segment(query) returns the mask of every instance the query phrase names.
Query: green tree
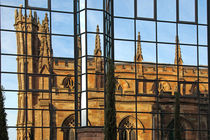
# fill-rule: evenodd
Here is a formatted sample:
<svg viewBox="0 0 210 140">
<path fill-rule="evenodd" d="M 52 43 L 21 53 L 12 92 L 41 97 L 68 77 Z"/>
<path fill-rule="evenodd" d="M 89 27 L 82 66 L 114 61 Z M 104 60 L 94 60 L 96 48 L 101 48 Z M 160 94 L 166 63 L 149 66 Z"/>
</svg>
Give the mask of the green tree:
<svg viewBox="0 0 210 140">
<path fill-rule="evenodd" d="M 106 91 L 105 96 L 106 100 L 105 109 L 105 118 L 104 135 L 105 135 L 104 140 L 115 140 L 117 139 L 116 122 L 116 117 L 115 100 L 115 87 L 116 81 L 114 75 L 114 70 L 113 61 L 111 60 L 108 61 L 108 66 L 106 78 Z"/>
<path fill-rule="evenodd" d="M 6 120 L 7 122 L 6 118 L 6 113 L 4 107 L 4 96 L 2 91 L 2 87 L 0 87 L 0 140 L 8 140 L 7 123 L 6 125 Z"/>
<path fill-rule="evenodd" d="M 180 116 L 180 93 L 176 92 L 175 93 L 175 102 L 174 117 L 174 139 L 177 140 L 181 140 L 181 131 Z"/>
</svg>

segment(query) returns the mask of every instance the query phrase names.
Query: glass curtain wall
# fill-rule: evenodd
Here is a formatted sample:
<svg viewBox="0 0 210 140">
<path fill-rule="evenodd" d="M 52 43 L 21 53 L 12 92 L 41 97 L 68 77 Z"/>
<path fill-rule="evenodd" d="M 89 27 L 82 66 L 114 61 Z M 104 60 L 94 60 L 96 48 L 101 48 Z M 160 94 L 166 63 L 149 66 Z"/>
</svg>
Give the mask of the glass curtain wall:
<svg viewBox="0 0 210 140">
<path fill-rule="evenodd" d="M 120 1 L 114 0 L 114 36 L 115 76 L 118 80 L 117 89 L 115 93 L 116 99 L 118 135 L 120 140 L 147 139 L 163 139 L 174 140 L 178 133 L 182 139 L 208 139 L 207 127 L 208 103 L 208 66 L 207 25 L 207 0 L 122 0 Z"/>
<path fill-rule="evenodd" d="M 1 0 L 1 28 L 1 83 L 5 99 L 5 110 L 7 114 L 7 124 L 9 139 L 28 140 L 64 139 L 65 140 L 74 139 L 75 127 L 75 104 L 74 63 L 74 6 L 73 0 L 66 0 L 62 1 L 52 0 Z"/>
<path fill-rule="evenodd" d="M 5 110 L 7 114 L 7 126 L 10 139 L 25 140 L 33 139 L 38 140 L 52 139 L 67 140 L 77 139 L 77 130 L 84 128 L 97 128 L 102 129 L 104 125 L 105 94 L 106 73 L 108 69 L 108 60 L 112 58 L 115 68 L 114 73 L 116 80 L 115 98 L 117 134 L 117 140 L 136 140 L 140 139 L 159 140 L 174 140 L 178 133 L 182 139 L 189 140 L 193 139 L 200 140 L 208 139 L 209 121 L 209 112 L 208 55 L 209 33 L 208 28 L 209 20 L 207 20 L 209 4 L 208 0 L 61 0 L 1 0 L 0 6 L 1 10 L 1 22 L 0 31 L 1 35 L 0 60 L 0 82 L 5 99 Z"/>
<path fill-rule="evenodd" d="M 77 25 L 78 25 L 76 30 L 77 32 L 76 36 L 78 45 L 76 45 L 77 49 L 77 54 L 78 72 L 77 76 L 78 80 L 78 105 L 79 109 L 78 111 L 79 117 L 81 121 L 80 126 L 83 127 L 103 127 L 104 123 L 104 81 L 104 64 L 105 66 L 104 59 L 104 44 L 106 43 L 104 40 L 105 36 L 104 19 L 105 10 L 104 12 L 104 5 L 105 1 L 101 0 L 93 1 L 95 0 L 81 0 L 77 2 Z"/>
</svg>

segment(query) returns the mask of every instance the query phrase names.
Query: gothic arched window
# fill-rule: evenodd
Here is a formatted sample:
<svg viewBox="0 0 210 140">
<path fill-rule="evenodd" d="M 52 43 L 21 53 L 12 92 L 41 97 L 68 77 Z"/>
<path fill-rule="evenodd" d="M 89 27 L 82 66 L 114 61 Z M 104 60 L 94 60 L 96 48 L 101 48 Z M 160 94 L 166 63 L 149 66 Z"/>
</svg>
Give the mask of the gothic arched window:
<svg viewBox="0 0 210 140">
<path fill-rule="evenodd" d="M 74 87 L 74 83 L 72 79 L 72 77 L 73 76 L 69 75 L 68 76 L 64 78 L 62 84 L 64 87 L 65 88 L 69 88 L 71 91 Z"/>
<path fill-rule="evenodd" d="M 75 127 L 74 115 L 71 115 L 67 117 L 63 122 L 62 126 L 63 136 L 63 140 L 75 140 L 75 132 L 74 125 Z"/>
<path fill-rule="evenodd" d="M 134 128 L 135 128 L 134 125 L 135 124 L 133 124 L 129 121 L 129 117 L 128 117 L 124 119 L 123 119 L 121 123 L 120 124 L 119 129 L 120 127 L 119 136 L 119 140 L 135 140 L 136 136 L 136 134 Z"/>
<path fill-rule="evenodd" d="M 171 95 L 172 93 L 171 89 L 172 89 L 169 83 L 167 82 L 159 82 L 158 88 L 158 92 L 163 95 Z"/>
</svg>

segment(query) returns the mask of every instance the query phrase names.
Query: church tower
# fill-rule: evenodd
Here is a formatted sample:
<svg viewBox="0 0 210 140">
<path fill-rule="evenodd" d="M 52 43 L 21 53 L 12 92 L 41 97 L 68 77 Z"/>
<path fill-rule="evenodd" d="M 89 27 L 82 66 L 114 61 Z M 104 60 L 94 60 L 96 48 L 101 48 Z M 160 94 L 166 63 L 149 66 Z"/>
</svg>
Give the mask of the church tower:
<svg viewBox="0 0 210 140">
<path fill-rule="evenodd" d="M 18 74 L 19 91 L 23 90 L 21 91 L 27 90 L 27 92 L 19 92 L 18 95 L 18 107 L 21 108 L 26 108 L 26 105 L 29 109 L 33 109 L 33 97 L 32 93 L 29 89 L 35 89 L 35 85 L 31 84 L 36 80 L 31 76 L 30 75 L 37 72 L 36 67 L 37 62 L 37 58 L 30 57 L 35 55 L 36 56 L 38 55 L 37 51 L 39 48 L 39 40 L 37 34 L 33 34 L 38 31 L 37 16 L 36 12 L 34 12 L 34 16 L 32 16 L 32 12 L 30 9 L 28 17 L 24 16 L 22 13 L 22 8 L 20 8 L 18 13 L 17 8 L 15 11 L 15 22 L 14 26 L 17 32 L 16 31 L 17 45 L 17 72 L 20 73 L 24 73 L 22 74 Z M 27 110 L 27 112 L 24 110 L 18 110 L 18 119 L 17 126 L 19 127 L 23 127 L 27 124 L 28 128 L 29 127 L 33 126 L 33 111 L 31 110 Z M 19 128 L 18 129 L 18 134 L 17 139 L 23 139 L 26 137 L 30 138 L 29 137 L 30 133 L 33 133 L 31 129 L 27 129 L 27 136 L 25 132 L 25 131 Z M 27 123 L 26 120 L 26 113 L 27 115 Z M 27 72 L 27 75 L 23 74 Z"/>
<path fill-rule="evenodd" d="M 95 42 L 94 57 L 95 55 L 95 74 L 96 72 L 95 81 L 95 87 L 98 88 L 103 88 L 103 78 L 102 78 L 103 76 L 101 75 L 102 71 L 102 60 L 101 56 L 102 54 L 101 49 L 101 45 L 99 31 L 99 25 L 97 25 L 96 33 Z"/>
<path fill-rule="evenodd" d="M 17 48 L 17 72 L 23 74 L 18 74 L 18 84 L 20 92 L 18 94 L 18 108 L 27 108 L 30 110 L 18 110 L 17 127 L 23 127 L 28 126 L 27 135 L 25 130 L 18 128 L 17 131 L 17 140 L 21 140 L 26 138 L 27 136 L 29 140 L 31 136 L 33 136 L 34 132 L 32 128 L 35 124 L 34 123 L 35 118 L 34 111 L 29 109 L 34 109 L 34 107 L 37 103 L 38 97 L 40 97 L 38 92 L 34 92 L 34 89 L 42 89 L 48 88 L 49 78 L 45 76 L 34 76 L 34 74 L 40 74 L 49 72 L 50 58 L 52 55 L 52 50 L 50 46 L 49 28 L 47 15 L 46 13 L 45 18 L 41 25 L 38 18 L 37 20 L 37 14 L 35 11 L 33 15 L 31 10 L 23 16 L 22 11 L 21 7 L 18 12 L 17 8 L 15 11 L 15 22 L 14 26 L 16 30 Z M 45 88 L 42 87 L 41 84 L 45 84 Z M 27 120 L 25 119 L 27 114 Z M 50 96 L 45 94 L 43 95 Z"/>
</svg>

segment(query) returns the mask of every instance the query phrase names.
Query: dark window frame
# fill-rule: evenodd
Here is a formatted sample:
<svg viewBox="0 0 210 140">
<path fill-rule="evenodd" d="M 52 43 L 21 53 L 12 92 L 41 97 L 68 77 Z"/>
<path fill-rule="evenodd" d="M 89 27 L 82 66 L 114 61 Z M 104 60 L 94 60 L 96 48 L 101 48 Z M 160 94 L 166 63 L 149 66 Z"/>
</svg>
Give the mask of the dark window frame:
<svg viewBox="0 0 210 140">
<path fill-rule="evenodd" d="M 47 8 L 42 7 L 38 7 L 30 6 L 29 3 L 30 0 L 25 0 L 26 6 L 26 8 L 38 10 L 45 10 L 50 11 L 51 7 L 51 0 L 46 0 L 47 2 Z"/>
<path fill-rule="evenodd" d="M 194 16 L 194 21 L 190 21 L 180 20 L 180 10 L 179 1 L 181 0 L 176 0 L 176 11 L 177 23 L 192 24 L 198 24 L 198 0 L 194 0 L 195 2 L 195 10 L 194 8 L 195 12 L 194 14 L 195 18 Z"/>
<path fill-rule="evenodd" d="M 157 19 L 157 11 L 156 13 L 157 9 L 157 0 L 153 0 L 153 17 L 152 18 L 148 17 L 144 17 L 138 16 L 138 1 L 140 0 L 134 0 L 134 8 L 135 10 L 134 17 L 139 20 L 147 20 L 156 21 Z"/>
</svg>

